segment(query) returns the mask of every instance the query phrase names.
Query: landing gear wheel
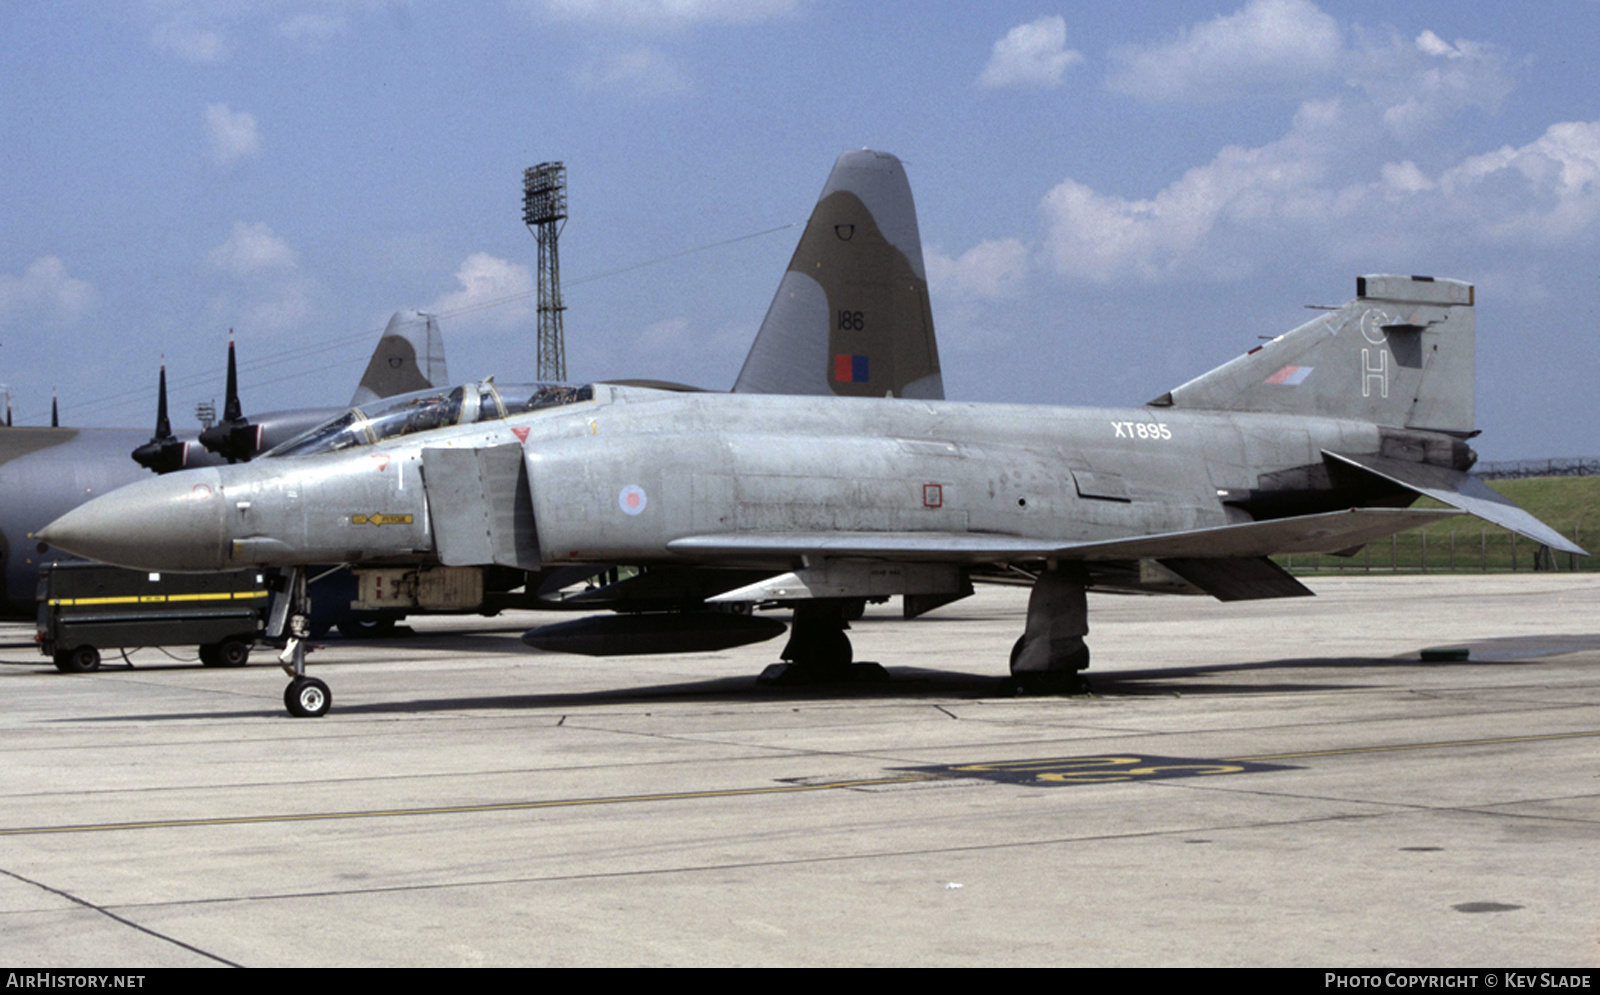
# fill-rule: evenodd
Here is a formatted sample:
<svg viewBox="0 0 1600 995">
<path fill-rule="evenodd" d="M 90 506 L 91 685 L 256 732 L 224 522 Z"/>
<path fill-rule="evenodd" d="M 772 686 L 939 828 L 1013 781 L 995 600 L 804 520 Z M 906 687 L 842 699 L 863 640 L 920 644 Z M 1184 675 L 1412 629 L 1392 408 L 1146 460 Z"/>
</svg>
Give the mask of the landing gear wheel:
<svg viewBox="0 0 1600 995">
<path fill-rule="evenodd" d="M 64 673 L 88 673 L 98 671 L 101 661 L 99 651 L 93 646 L 85 645 L 69 650 L 59 651 L 54 654 L 54 662 L 57 669 Z"/>
<path fill-rule="evenodd" d="M 849 599 L 801 603 L 796 609 L 788 643 L 780 654 L 780 659 L 788 662 L 769 665 L 758 679 L 761 684 L 794 686 L 888 681 L 888 673 L 881 665 L 874 663 L 853 664 L 853 649 L 847 633 L 848 623 L 845 617 L 853 607 Z"/>
<path fill-rule="evenodd" d="M 319 679 L 301 676 L 291 681 L 284 692 L 284 702 L 290 714 L 295 717 L 320 717 L 326 714 L 331 704 L 331 694 L 326 684 Z"/>
<path fill-rule="evenodd" d="M 1018 638 L 1011 651 L 1010 660 L 1011 678 L 1004 688 L 1017 696 L 1045 696 L 1086 694 L 1090 691 L 1090 685 L 1082 673 L 1090 665 L 1090 653 L 1087 646 L 1081 646 L 1064 658 L 1057 660 L 1050 670 L 1038 671 L 1019 671 L 1016 666 L 1024 648 L 1026 636 Z"/>
</svg>

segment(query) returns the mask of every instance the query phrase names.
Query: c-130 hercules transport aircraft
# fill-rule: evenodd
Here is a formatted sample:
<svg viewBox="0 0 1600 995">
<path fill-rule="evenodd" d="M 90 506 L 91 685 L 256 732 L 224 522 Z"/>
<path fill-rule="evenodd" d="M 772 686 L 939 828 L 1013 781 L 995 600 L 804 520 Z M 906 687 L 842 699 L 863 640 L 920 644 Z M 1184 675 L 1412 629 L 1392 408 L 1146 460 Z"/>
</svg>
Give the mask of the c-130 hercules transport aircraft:
<svg viewBox="0 0 1600 995">
<path fill-rule="evenodd" d="M 593 621 L 600 635 L 658 635 L 661 651 L 755 641 L 782 630 L 775 622 L 709 610 L 723 604 L 792 607 L 785 679 L 841 679 L 852 672 L 846 607 L 856 599 L 902 595 L 908 617 L 969 594 L 972 580 L 1003 573 L 1033 576 L 1026 621 L 1009 659 L 1019 691 L 1071 691 L 1089 662 L 1086 591 L 1092 588 L 1205 593 L 1224 601 L 1310 595 L 1310 591 L 1267 557 L 1285 553 L 1348 553 L 1389 534 L 1466 510 L 1563 552 L 1584 552 L 1474 479 L 1474 287 L 1459 281 L 1387 274 L 1358 278 L 1355 299 L 1137 408 L 1064 408 L 836 394 L 865 370 L 842 335 L 904 319 L 892 309 L 926 305 L 920 255 L 907 267 L 879 265 L 905 244 L 891 209 L 874 205 L 871 184 L 863 198 L 850 193 L 819 203 L 774 303 L 827 335 L 784 356 L 836 390 L 824 396 L 689 392 L 618 383 L 502 391 L 488 382 L 392 401 L 387 415 L 347 414 L 249 464 L 185 471 L 125 488 L 64 515 L 42 534 L 52 544 L 112 563 L 151 570 L 218 571 L 255 565 L 288 567 L 295 578 L 279 620 L 288 637 L 286 703 L 292 715 L 323 715 L 331 699 L 326 684 L 304 673 L 305 566 L 332 563 L 411 567 L 418 586 L 446 587 L 499 565 L 531 570 L 626 564 L 645 568 L 586 599 L 621 615 Z M 561 625 L 528 633 L 531 644 L 559 644 Z M 1407 508 L 1421 494 L 1454 507 L 1433 511 Z M 864 155 L 903 178 L 898 161 L 879 152 Z"/>
</svg>

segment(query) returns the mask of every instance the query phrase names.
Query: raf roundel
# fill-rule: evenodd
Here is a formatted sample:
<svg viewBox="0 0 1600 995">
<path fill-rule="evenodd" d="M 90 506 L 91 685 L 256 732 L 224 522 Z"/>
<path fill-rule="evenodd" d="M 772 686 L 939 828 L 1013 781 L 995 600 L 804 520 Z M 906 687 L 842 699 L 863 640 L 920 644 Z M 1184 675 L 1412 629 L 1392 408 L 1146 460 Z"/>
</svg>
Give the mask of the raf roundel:
<svg viewBox="0 0 1600 995">
<path fill-rule="evenodd" d="M 618 499 L 619 508 L 626 514 L 631 516 L 640 514 L 644 511 L 647 504 L 647 497 L 644 489 L 636 485 L 628 485 L 619 492 Z"/>
</svg>

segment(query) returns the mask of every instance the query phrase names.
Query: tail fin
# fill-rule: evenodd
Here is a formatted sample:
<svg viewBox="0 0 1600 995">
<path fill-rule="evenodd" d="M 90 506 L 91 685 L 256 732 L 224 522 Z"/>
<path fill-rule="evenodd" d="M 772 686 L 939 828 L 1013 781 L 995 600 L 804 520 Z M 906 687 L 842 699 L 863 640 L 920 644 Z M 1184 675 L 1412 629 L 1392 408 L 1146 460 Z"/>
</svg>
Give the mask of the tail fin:
<svg viewBox="0 0 1600 995">
<path fill-rule="evenodd" d="M 864 150 L 839 156 L 734 387 L 737 392 L 942 399 L 943 390 L 914 203 L 902 164 L 891 154 Z"/>
<path fill-rule="evenodd" d="M 1379 275 L 1358 277 L 1356 299 L 1189 382 L 1150 403 L 1155 406 L 1213 410 L 1267 412 L 1359 419 L 1387 426 L 1460 433 L 1473 430 L 1475 329 L 1473 285 L 1458 281 L 1416 276 Z"/>
<path fill-rule="evenodd" d="M 362 377 L 351 403 L 355 407 L 378 399 L 449 384 L 442 339 L 434 315 L 411 311 L 395 313 L 390 320 Z"/>
</svg>

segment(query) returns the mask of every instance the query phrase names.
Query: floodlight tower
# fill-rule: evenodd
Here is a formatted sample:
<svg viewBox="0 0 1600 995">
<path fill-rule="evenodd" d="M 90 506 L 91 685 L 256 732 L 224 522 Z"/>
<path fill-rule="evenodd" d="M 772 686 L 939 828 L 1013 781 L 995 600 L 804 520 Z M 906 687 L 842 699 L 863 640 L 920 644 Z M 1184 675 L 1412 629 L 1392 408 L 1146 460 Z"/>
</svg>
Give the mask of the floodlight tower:
<svg viewBox="0 0 1600 995">
<path fill-rule="evenodd" d="M 524 220 L 538 244 L 537 363 L 537 380 L 565 382 L 566 374 L 559 267 L 558 238 L 567 216 L 566 171 L 562 162 L 546 162 L 524 170 Z"/>
</svg>

